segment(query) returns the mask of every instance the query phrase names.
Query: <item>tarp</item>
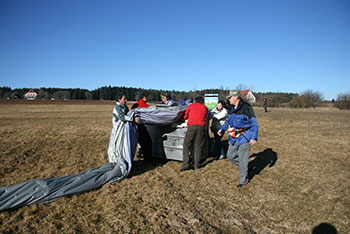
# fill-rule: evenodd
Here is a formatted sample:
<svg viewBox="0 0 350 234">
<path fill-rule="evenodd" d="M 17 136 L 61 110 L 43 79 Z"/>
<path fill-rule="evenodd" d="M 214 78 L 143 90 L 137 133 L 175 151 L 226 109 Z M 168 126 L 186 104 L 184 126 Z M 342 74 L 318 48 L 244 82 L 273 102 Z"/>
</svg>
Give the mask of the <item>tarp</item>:
<svg viewBox="0 0 350 234">
<path fill-rule="evenodd" d="M 59 198 L 65 196 L 81 193 L 99 188 L 104 184 L 122 177 L 122 166 L 115 163 L 108 163 L 102 166 L 88 170 L 78 174 L 65 176 L 56 178 L 42 179 L 34 179 L 18 184 L 0 188 L 0 211 L 12 208 L 16 208 L 24 205 L 28 205 L 36 203 L 50 202 Z"/>
<path fill-rule="evenodd" d="M 0 188 L 0 211 L 13 208 L 17 208 L 21 206 L 37 203 L 49 202 L 57 199 L 61 197 L 85 192 L 100 188 L 103 184 L 114 181 L 119 181 L 126 178 L 132 167 L 132 162 L 136 149 L 138 133 L 136 124 L 131 122 L 113 121 L 113 128 L 112 128 L 108 150 L 109 163 L 96 168 L 91 169 L 78 174 L 64 176 L 55 178 L 41 179 L 34 179 L 18 184 Z M 146 108 L 134 109 L 127 114 L 131 116 L 136 115 L 140 117 L 143 124 L 158 124 L 162 125 L 171 124 L 180 120 L 184 113 L 186 107 L 152 108 L 154 107 Z"/>
<path fill-rule="evenodd" d="M 125 178 L 131 169 L 133 155 L 135 154 L 137 141 L 137 128 L 135 123 L 134 123 L 118 121 L 113 127 L 110 139 L 110 142 L 108 152 L 110 163 L 83 172 L 78 174 L 46 179 L 35 179 L 22 183 L 0 188 L 0 211 L 36 203 L 50 202 L 61 197 L 93 190 L 100 188 L 104 184 L 114 181 L 119 181 Z"/>
<path fill-rule="evenodd" d="M 155 107 L 143 108 L 132 109 L 129 113 L 140 117 L 141 124 L 169 125 L 175 123 L 179 121 L 183 118 L 185 110 L 186 110 L 187 106 L 175 106 L 159 105 Z"/>
<path fill-rule="evenodd" d="M 115 123 L 113 123 L 113 127 L 111 132 L 110 141 L 108 149 L 108 157 L 110 163 L 115 163 L 121 166 L 122 172 L 123 175 L 127 174 L 131 170 L 133 158 L 135 153 L 138 139 L 138 133 L 137 129 L 136 124 L 131 122 L 126 122 L 118 121 Z"/>
</svg>

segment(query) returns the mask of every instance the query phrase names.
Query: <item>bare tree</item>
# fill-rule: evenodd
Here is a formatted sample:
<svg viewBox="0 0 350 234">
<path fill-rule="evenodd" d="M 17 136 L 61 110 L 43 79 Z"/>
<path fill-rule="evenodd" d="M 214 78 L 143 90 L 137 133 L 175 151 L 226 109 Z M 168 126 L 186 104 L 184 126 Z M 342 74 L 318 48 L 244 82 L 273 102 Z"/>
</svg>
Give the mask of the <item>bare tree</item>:
<svg viewBox="0 0 350 234">
<path fill-rule="evenodd" d="M 236 86 L 236 89 L 241 90 L 247 90 L 248 88 L 248 86 L 244 84 L 240 84 Z"/>
<path fill-rule="evenodd" d="M 294 97 L 290 103 L 289 102 L 289 107 L 296 108 L 308 108 L 312 107 L 314 108 L 320 104 L 323 99 L 323 95 L 319 92 L 318 91 L 306 90 L 299 95 Z"/>
<path fill-rule="evenodd" d="M 338 94 L 336 102 L 334 102 L 334 106 L 341 110 L 349 110 L 350 108 L 350 93 L 341 93 L 339 94 Z"/>
</svg>

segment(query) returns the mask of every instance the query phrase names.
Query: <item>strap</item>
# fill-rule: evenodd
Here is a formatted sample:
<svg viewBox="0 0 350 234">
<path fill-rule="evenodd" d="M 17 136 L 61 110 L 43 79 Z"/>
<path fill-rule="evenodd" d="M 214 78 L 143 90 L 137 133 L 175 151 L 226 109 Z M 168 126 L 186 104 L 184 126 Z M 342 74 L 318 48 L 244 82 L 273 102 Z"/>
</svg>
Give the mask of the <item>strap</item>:
<svg viewBox="0 0 350 234">
<path fill-rule="evenodd" d="M 236 139 L 241 135 L 245 133 L 249 128 L 245 129 L 241 128 L 243 129 L 237 129 L 233 127 L 231 127 L 227 130 L 229 134 L 230 135 L 234 138 Z"/>
</svg>

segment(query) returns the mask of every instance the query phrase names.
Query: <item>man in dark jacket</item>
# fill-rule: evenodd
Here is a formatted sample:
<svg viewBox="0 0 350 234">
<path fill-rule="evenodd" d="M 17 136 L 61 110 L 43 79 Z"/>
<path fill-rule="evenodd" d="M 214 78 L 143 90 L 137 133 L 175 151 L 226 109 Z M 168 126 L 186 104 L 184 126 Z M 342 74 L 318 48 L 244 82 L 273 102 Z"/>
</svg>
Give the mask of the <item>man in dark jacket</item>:
<svg viewBox="0 0 350 234">
<path fill-rule="evenodd" d="M 240 90 L 231 90 L 229 95 L 227 97 L 231 104 L 228 117 L 225 123 L 218 132 L 218 135 L 221 136 L 227 130 L 229 133 L 229 148 L 227 154 L 227 158 L 233 163 L 239 166 L 240 172 L 240 179 L 239 183 L 236 187 L 242 187 L 248 183 L 248 165 L 250 150 L 251 146 L 257 143 L 258 131 L 258 125 L 255 114 L 251 106 L 247 103 L 242 100 L 240 94 Z"/>
</svg>

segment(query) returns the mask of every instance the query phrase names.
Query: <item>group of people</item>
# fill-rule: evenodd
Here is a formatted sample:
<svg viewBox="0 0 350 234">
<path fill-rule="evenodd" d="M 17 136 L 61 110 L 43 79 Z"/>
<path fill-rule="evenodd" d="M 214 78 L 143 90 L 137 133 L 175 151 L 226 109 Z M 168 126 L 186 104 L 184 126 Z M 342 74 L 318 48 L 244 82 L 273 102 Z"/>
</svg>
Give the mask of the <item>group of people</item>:
<svg viewBox="0 0 350 234">
<path fill-rule="evenodd" d="M 257 143 L 258 131 L 258 125 L 255 114 L 251 105 L 244 101 L 241 97 L 239 90 L 231 90 L 228 96 L 226 97 L 230 104 L 227 107 L 222 99 L 213 110 L 209 110 L 204 104 L 204 98 L 201 96 L 196 96 L 193 103 L 187 106 L 184 116 L 188 126 L 183 145 L 183 161 L 180 171 L 192 170 L 196 170 L 200 168 L 201 159 L 202 153 L 207 135 L 206 131 L 208 122 L 208 115 L 212 120 L 211 131 L 213 132 L 215 141 L 214 144 L 216 151 L 219 155 L 219 159 L 227 158 L 233 163 L 239 166 L 240 174 L 240 179 L 237 187 L 241 187 L 249 183 L 248 172 L 248 165 L 251 146 Z M 116 106 L 113 112 L 114 118 L 118 118 L 122 121 L 132 121 L 138 124 L 139 135 L 147 136 L 147 131 L 144 125 L 141 125 L 139 117 L 131 117 L 127 116 L 128 109 L 125 95 L 119 95 Z M 139 137 L 139 143 L 141 147 L 141 152 L 146 160 L 152 158 L 152 141 L 146 141 L 151 137 Z M 143 96 L 139 101 L 133 104 L 131 108 L 139 108 L 148 107 L 147 101 L 147 97 Z M 221 140 L 226 130 L 229 135 L 229 146 L 226 154 Z M 162 103 L 171 106 L 174 102 L 168 95 L 162 95 Z"/>
<path fill-rule="evenodd" d="M 251 145 L 252 146 L 257 143 L 258 131 L 258 125 L 255 114 L 251 105 L 244 101 L 241 97 L 239 90 L 231 90 L 228 96 L 226 97 L 229 101 L 229 105 L 226 110 L 224 106 L 224 101 L 220 101 L 215 109 L 211 111 L 211 116 L 213 117 L 213 121 L 211 129 L 214 134 L 216 148 L 221 153 L 220 158 L 225 158 L 221 138 L 226 130 L 229 134 L 229 145 L 227 153 L 227 158 L 233 163 L 240 167 L 240 179 L 237 187 L 241 187 L 249 183 L 248 172 L 248 165 Z M 195 103 L 188 106 L 186 110 L 184 118 L 188 120 L 188 129 L 184 140 L 183 151 L 183 164 L 180 171 L 184 171 L 192 169 L 198 169 L 201 156 L 201 152 L 205 135 L 206 118 L 207 118 L 208 111 L 207 107 L 203 104 L 204 98 L 200 96 L 195 98 Z M 195 150 L 192 161 L 189 158 L 189 149 L 193 146 Z"/>
</svg>

